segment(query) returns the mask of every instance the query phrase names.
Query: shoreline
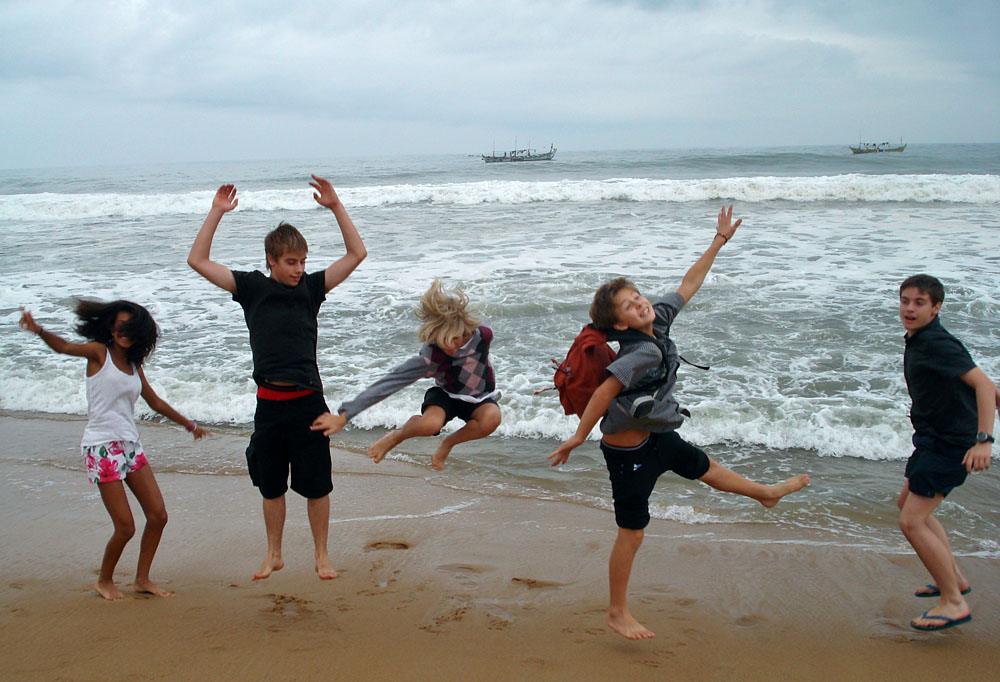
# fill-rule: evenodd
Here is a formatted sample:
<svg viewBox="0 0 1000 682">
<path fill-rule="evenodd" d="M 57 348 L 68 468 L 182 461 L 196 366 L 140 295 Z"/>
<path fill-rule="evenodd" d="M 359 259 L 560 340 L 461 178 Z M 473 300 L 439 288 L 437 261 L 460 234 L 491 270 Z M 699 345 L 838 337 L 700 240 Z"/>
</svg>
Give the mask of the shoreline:
<svg viewBox="0 0 1000 682">
<path fill-rule="evenodd" d="M 250 580 L 266 549 L 259 497 L 245 476 L 156 473 L 171 516 L 153 566 L 152 579 L 176 594 L 165 599 L 133 594 L 127 587 L 134 573 L 138 537 L 128 544 L 115 577 L 129 598 L 119 603 L 103 602 L 90 587 L 111 526 L 95 489 L 81 471 L 39 464 L 16 456 L 27 448 L 78 446 L 80 420 L 0 414 L 0 509 L 4 575 L 0 647 L 7 675 L 19 680 L 232 679 L 309 679 L 334 676 L 355 679 L 606 679 L 618 675 L 660 680 L 667 670 L 683 679 L 767 680 L 890 679 L 931 676 L 960 680 L 989 679 L 1000 664 L 1000 597 L 990 591 L 1000 575 L 1000 560 L 963 556 L 962 567 L 972 582 L 973 622 L 941 633 L 919 633 L 907 623 L 935 602 L 910 595 L 928 580 L 916 557 L 768 539 L 748 524 L 715 524 L 694 534 L 683 524 L 654 519 L 637 558 L 630 587 L 630 606 L 637 619 L 658 634 L 655 639 L 633 643 L 606 629 L 607 559 L 616 532 L 612 513 L 570 503 L 477 493 L 428 482 L 411 464 L 386 460 L 376 470 L 360 455 L 335 449 L 329 555 L 341 577 L 323 582 L 315 575 L 304 500 L 290 494 L 284 544 L 285 568 L 263 581 Z M 157 451 L 191 440 L 181 429 L 146 423 L 140 429 L 155 469 Z M 211 447 L 239 447 L 243 435 L 219 433 Z"/>
</svg>

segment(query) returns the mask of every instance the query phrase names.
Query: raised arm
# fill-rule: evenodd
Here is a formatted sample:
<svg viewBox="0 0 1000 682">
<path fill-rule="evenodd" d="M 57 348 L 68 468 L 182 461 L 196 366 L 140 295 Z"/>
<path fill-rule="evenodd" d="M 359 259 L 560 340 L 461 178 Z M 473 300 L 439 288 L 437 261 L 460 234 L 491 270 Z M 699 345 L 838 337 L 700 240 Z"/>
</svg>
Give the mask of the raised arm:
<svg viewBox="0 0 1000 682">
<path fill-rule="evenodd" d="M 57 353 L 86 358 L 88 362 L 88 375 L 91 375 L 102 367 L 106 354 L 106 348 L 103 344 L 95 342 L 79 343 L 72 343 L 55 334 L 45 330 L 35 322 L 30 312 L 22 309 L 22 316 L 19 324 L 22 329 L 35 334 L 41 338 L 44 343 Z"/>
<path fill-rule="evenodd" d="M 994 412 L 998 410 L 998 401 L 1000 394 L 997 388 L 985 373 L 976 367 L 958 377 L 976 391 L 978 414 L 978 432 L 984 432 L 996 436 L 994 429 Z M 963 464 L 969 472 L 989 469 L 992 452 L 992 442 L 978 443 L 968 450 L 963 460 Z"/>
<path fill-rule="evenodd" d="M 550 460 L 550 466 L 557 466 L 566 462 L 572 450 L 584 443 L 587 437 L 600 419 L 606 412 L 611 403 L 622 390 L 623 384 L 613 375 L 607 378 L 595 391 L 591 397 L 582 415 L 576 432 L 546 458 Z"/>
<path fill-rule="evenodd" d="M 213 284 L 231 293 L 236 293 L 236 286 L 235 279 L 230 269 L 211 260 L 210 253 L 215 232 L 224 214 L 236 208 L 239 202 L 236 196 L 237 191 L 234 185 L 230 184 L 221 185 L 213 199 L 212 207 L 201 228 L 190 251 L 187 261 L 189 266 Z"/>
<path fill-rule="evenodd" d="M 316 191 L 313 196 L 317 203 L 331 210 L 335 216 L 343 237 L 347 253 L 328 267 L 325 272 L 325 288 L 327 293 L 346 279 L 367 256 L 367 251 L 354 225 L 331 183 L 325 179 L 312 174 L 313 181 L 309 183 Z"/>
<path fill-rule="evenodd" d="M 147 381 L 141 366 L 137 368 L 141 383 L 141 396 L 153 410 L 185 428 L 197 440 L 210 434 L 208 430 L 183 416 L 165 401 L 157 395 Z"/>
<path fill-rule="evenodd" d="M 732 217 L 733 206 L 731 204 L 727 210 L 724 206 L 719 214 L 716 235 L 708 249 L 691 267 L 685 275 L 680 286 L 677 291 L 684 299 L 686 303 L 699 290 L 719 251 L 731 238 L 743 220 L 738 218 L 733 224 Z"/>
</svg>

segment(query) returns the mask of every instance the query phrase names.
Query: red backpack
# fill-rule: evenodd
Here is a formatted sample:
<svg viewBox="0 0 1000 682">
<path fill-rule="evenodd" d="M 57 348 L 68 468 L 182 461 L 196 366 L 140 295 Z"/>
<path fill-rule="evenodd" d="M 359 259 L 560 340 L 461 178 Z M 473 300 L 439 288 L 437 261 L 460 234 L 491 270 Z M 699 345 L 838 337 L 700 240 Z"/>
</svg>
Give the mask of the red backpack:
<svg viewBox="0 0 1000 682">
<path fill-rule="evenodd" d="M 567 415 L 571 414 L 582 415 L 593 393 L 606 378 L 606 368 L 616 358 L 616 354 L 607 343 L 606 333 L 588 324 L 582 330 L 574 340 L 564 361 L 560 363 L 553 359 L 552 363 L 556 366 L 554 381 L 562 405 Z"/>
<path fill-rule="evenodd" d="M 558 391 L 561 405 L 567 415 L 574 414 L 581 417 L 593 394 L 607 377 L 606 369 L 617 357 L 616 352 L 606 343 L 610 340 L 617 341 L 642 341 L 655 343 L 660 350 L 666 363 L 667 353 L 662 341 L 633 330 L 601 330 L 588 323 L 574 340 L 563 362 L 551 361 L 555 367 L 554 386 Z M 707 371 L 709 367 L 692 363 L 680 356 L 682 362 Z M 632 391 L 643 391 L 654 385 L 654 384 L 635 387 Z M 544 391 L 536 391 L 536 395 Z"/>
</svg>

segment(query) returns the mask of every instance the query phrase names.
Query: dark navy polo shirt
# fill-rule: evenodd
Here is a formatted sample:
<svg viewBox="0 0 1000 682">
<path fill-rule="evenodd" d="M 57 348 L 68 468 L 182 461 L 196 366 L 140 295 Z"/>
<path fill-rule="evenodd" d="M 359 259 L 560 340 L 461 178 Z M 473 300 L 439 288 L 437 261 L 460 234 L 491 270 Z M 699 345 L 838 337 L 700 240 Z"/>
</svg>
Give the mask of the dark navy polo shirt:
<svg viewBox="0 0 1000 682">
<path fill-rule="evenodd" d="M 904 376 L 912 402 L 910 418 L 917 436 L 929 436 L 965 448 L 973 446 L 978 428 L 978 409 L 975 390 L 958 377 L 977 367 L 963 344 L 946 330 L 936 316 L 930 323 L 905 337 Z"/>
</svg>

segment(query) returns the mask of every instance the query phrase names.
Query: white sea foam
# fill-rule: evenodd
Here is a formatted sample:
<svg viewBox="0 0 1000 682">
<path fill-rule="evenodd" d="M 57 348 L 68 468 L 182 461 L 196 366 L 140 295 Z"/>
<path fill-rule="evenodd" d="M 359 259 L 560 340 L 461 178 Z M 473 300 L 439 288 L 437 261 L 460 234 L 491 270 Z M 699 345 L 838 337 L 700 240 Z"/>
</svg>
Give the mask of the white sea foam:
<svg viewBox="0 0 1000 682">
<path fill-rule="evenodd" d="M 852 174 L 811 177 L 738 177 L 689 180 L 634 178 L 617 178 L 602 180 L 519 181 L 485 181 L 458 183 L 385 185 L 345 187 L 338 191 L 345 203 L 353 208 L 429 204 L 468 206 L 484 204 L 511 204 L 583 202 L 693 202 L 722 200 L 749 203 L 776 201 L 805 202 L 943 202 L 993 205 L 1000 202 L 1000 175 L 874 175 Z M 213 191 L 154 194 L 90 193 L 65 194 L 49 193 L 0 195 L 0 220 L 25 221 L 119 218 L 124 219 L 166 215 L 205 215 L 212 202 Z M 241 190 L 239 210 L 260 212 L 309 210 L 317 208 L 309 190 L 291 189 Z"/>
</svg>

